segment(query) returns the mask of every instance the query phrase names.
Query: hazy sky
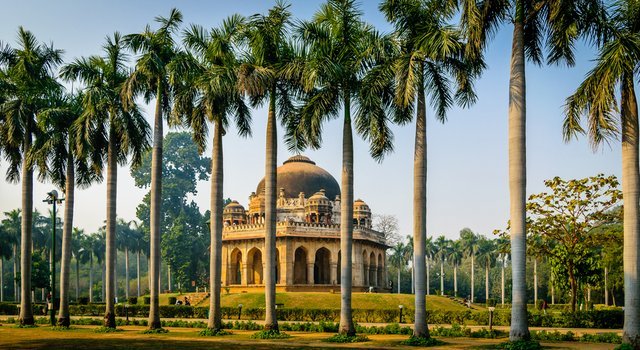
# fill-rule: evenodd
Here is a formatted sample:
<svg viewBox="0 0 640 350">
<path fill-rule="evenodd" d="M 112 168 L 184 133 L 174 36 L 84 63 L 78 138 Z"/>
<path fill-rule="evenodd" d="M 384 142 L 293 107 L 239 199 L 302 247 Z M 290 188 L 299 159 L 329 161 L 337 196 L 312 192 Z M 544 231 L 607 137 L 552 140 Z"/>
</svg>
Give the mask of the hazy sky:
<svg viewBox="0 0 640 350">
<path fill-rule="evenodd" d="M 489 67 L 476 85 L 479 101 L 469 109 L 454 109 L 449 112 L 447 122 L 443 125 L 434 118 L 432 109 L 428 109 L 428 206 L 427 227 L 429 236 L 457 237 L 463 226 L 487 235 L 497 228 L 504 228 L 509 216 L 507 125 L 509 62 L 512 27 L 503 27 L 489 47 L 486 59 Z M 34 33 L 38 39 L 65 50 L 65 62 L 84 55 L 99 54 L 105 37 L 116 31 L 126 34 L 140 31 L 158 15 L 167 15 L 173 6 L 182 10 L 185 24 L 196 23 L 208 28 L 218 26 L 222 19 L 234 13 L 245 15 L 265 12 L 274 2 L 261 0 L 210 1 L 206 2 L 182 1 L 23 1 L 4 4 L 0 16 L 0 41 L 14 45 L 18 26 L 22 26 Z M 569 144 L 563 143 L 561 131 L 563 104 L 590 68 L 594 51 L 578 44 L 577 65 L 572 68 L 527 66 L 527 194 L 543 191 L 543 180 L 557 176 L 568 178 L 588 177 L 599 173 L 620 175 L 620 147 L 618 141 L 593 153 L 584 137 Z M 378 164 L 368 155 L 368 147 L 359 137 L 355 137 L 355 197 L 364 199 L 375 213 L 393 214 L 399 218 L 401 235 L 412 234 L 412 191 L 414 124 L 393 128 L 395 139 L 395 151 Z M 253 138 L 239 139 L 232 129 L 224 139 L 225 165 L 224 197 L 236 199 L 246 206 L 249 194 L 254 191 L 264 172 L 264 155 L 266 110 L 260 109 L 253 112 Z M 100 184 L 76 192 L 75 225 L 91 233 L 102 225 L 106 214 L 106 184 Z M 325 126 L 324 145 L 320 150 L 304 153 L 335 176 L 340 184 L 341 154 L 341 121 L 335 120 Z M 135 209 L 148 189 L 136 188 L 127 168 L 119 168 L 117 215 L 128 220 L 135 219 Z M 20 207 L 20 185 L 0 181 L 0 213 Z M 390 31 L 390 26 L 377 10 L 377 1 L 361 1 L 364 18 L 382 31 Z M 292 0 L 292 12 L 298 19 L 309 19 L 322 1 Z M 52 188 L 52 184 L 35 181 L 34 207 L 46 213 L 46 205 L 41 201 Z M 196 199 L 202 211 L 209 208 L 209 182 L 200 182 Z M 278 157 L 279 165 L 291 155 L 280 139 Z M 0 159 L 0 173 L 5 174 L 6 162 Z"/>
</svg>

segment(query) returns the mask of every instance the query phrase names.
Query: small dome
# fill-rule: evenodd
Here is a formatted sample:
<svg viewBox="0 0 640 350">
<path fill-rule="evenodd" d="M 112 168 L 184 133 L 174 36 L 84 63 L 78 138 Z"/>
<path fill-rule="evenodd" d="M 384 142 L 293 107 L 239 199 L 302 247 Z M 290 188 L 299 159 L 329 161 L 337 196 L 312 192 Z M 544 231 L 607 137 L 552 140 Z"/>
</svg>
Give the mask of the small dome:
<svg viewBox="0 0 640 350">
<path fill-rule="evenodd" d="M 232 201 L 224 207 L 224 211 L 237 211 L 241 210 L 244 211 L 245 209 L 240 203 L 235 200 Z"/>
<path fill-rule="evenodd" d="M 328 200 L 328 198 L 326 197 L 324 189 L 321 190 L 317 192 L 308 199 L 310 200 Z"/>
<path fill-rule="evenodd" d="M 313 194 L 324 188 L 326 198 L 334 198 L 340 194 L 340 188 L 335 178 L 328 172 L 324 169 L 318 166 L 306 156 L 297 155 L 291 157 L 283 163 L 283 165 L 277 168 L 277 183 L 276 188 L 280 189 L 284 188 L 284 196 L 287 198 L 294 198 L 298 197 L 300 192 L 304 192 L 306 195 Z M 263 193 L 265 184 L 264 185 L 264 177 L 258 184 L 256 191 L 259 194 Z"/>
<path fill-rule="evenodd" d="M 357 199 L 354 203 L 354 210 L 357 211 L 363 211 L 370 212 L 370 208 L 369 207 L 363 200 L 359 199 Z"/>
</svg>

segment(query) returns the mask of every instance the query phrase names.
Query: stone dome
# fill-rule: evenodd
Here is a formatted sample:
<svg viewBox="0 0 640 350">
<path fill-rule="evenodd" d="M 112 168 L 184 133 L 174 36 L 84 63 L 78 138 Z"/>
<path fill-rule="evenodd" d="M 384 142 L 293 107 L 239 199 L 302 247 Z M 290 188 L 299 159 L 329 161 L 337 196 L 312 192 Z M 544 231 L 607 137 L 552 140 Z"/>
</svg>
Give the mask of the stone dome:
<svg viewBox="0 0 640 350">
<path fill-rule="evenodd" d="M 245 208 L 238 202 L 239 201 L 233 200 L 224 207 L 224 212 L 244 212 Z"/>
<path fill-rule="evenodd" d="M 321 190 L 324 189 L 326 197 L 331 200 L 335 200 L 336 196 L 340 195 L 340 189 L 338 183 L 332 175 L 307 157 L 301 155 L 297 155 L 291 157 L 283 163 L 283 165 L 277 168 L 277 190 L 284 187 L 285 193 L 285 197 L 292 198 L 298 197 L 300 192 L 304 192 L 307 197 L 312 195 Z M 264 190 L 264 177 L 258 184 L 256 194 L 262 194 Z"/>
</svg>

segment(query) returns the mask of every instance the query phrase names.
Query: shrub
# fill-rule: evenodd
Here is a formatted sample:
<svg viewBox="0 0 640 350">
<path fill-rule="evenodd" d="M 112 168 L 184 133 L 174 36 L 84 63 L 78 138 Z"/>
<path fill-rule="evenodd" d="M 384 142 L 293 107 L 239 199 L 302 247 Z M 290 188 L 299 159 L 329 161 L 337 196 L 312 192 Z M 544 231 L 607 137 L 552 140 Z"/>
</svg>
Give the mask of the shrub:
<svg viewBox="0 0 640 350">
<path fill-rule="evenodd" d="M 614 350 L 634 350 L 633 346 L 631 344 L 625 343 L 620 345 L 619 345 L 614 348 Z"/>
<path fill-rule="evenodd" d="M 508 342 L 497 345 L 499 349 L 510 350 L 538 350 L 542 349 L 542 348 L 539 342 L 531 340 L 528 341 L 524 340 L 520 340 L 518 341 Z"/>
<path fill-rule="evenodd" d="M 198 333 L 201 336 L 220 336 L 231 335 L 232 333 L 228 331 L 222 329 L 218 329 L 206 328 L 204 329 Z"/>
<path fill-rule="evenodd" d="M 445 344 L 445 343 L 437 339 L 431 337 L 427 338 L 423 337 L 417 337 L 411 336 L 410 338 L 401 342 L 402 345 L 415 346 L 425 347 L 436 346 Z"/>
<path fill-rule="evenodd" d="M 144 296 L 143 299 L 143 303 L 147 305 L 149 305 L 151 300 L 150 296 Z"/>
<path fill-rule="evenodd" d="M 109 333 L 120 332 L 124 331 L 122 329 L 106 327 L 101 327 L 94 329 L 95 334 L 96 333 Z"/>
<path fill-rule="evenodd" d="M 492 298 L 490 298 L 486 300 L 486 306 L 489 307 L 495 307 L 497 303 L 496 299 Z"/>
<path fill-rule="evenodd" d="M 291 338 L 291 335 L 287 334 L 288 333 L 281 332 L 274 330 L 261 330 L 251 335 L 250 339 L 284 339 Z"/>
<path fill-rule="evenodd" d="M 620 344 L 622 341 L 622 337 L 615 333 L 599 333 L 595 334 L 584 334 L 578 339 L 582 342 L 592 342 L 605 343 Z"/>
<path fill-rule="evenodd" d="M 168 305 L 175 305 L 177 300 L 178 299 L 174 296 L 170 296 L 169 298 L 168 296 Z"/>
<path fill-rule="evenodd" d="M 575 335 L 573 332 L 569 331 L 565 333 L 562 333 L 558 331 L 554 331 L 552 332 L 543 330 L 541 331 L 531 331 L 531 337 L 533 340 L 544 341 L 575 341 Z"/>
<path fill-rule="evenodd" d="M 136 297 L 129 297 L 128 300 L 128 304 L 132 305 L 136 305 L 138 300 L 138 298 Z"/>
<path fill-rule="evenodd" d="M 153 329 L 147 329 L 140 332 L 142 334 L 162 334 L 170 332 L 167 329 L 163 328 L 155 328 Z"/>
<path fill-rule="evenodd" d="M 364 342 L 369 341 L 369 338 L 363 335 L 357 335 L 351 336 L 344 334 L 336 334 L 324 340 L 327 342 L 340 343 L 349 343 Z"/>
<path fill-rule="evenodd" d="M 82 305 L 87 305 L 89 302 L 89 298 L 87 297 L 79 297 L 77 301 L 77 304 Z"/>
<path fill-rule="evenodd" d="M 11 303 L 0 303 L 0 315 L 18 315 L 18 308 L 17 304 Z"/>
</svg>

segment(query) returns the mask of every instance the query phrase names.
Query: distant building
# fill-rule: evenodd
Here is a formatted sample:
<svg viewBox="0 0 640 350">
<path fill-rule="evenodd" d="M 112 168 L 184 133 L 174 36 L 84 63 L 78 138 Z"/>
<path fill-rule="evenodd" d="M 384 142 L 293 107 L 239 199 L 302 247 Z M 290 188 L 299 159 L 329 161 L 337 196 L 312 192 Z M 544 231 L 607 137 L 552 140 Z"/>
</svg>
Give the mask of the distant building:
<svg viewBox="0 0 640 350">
<path fill-rule="evenodd" d="M 290 158 L 277 168 L 277 187 L 279 191 L 277 201 L 276 248 L 276 278 L 278 290 L 303 291 L 338 290 L 341 278 L 340 260 L 340 188 L 334 177 L 305 156 L 298 155 Z M 264 178 L 249 198 L 248 210 L 235 200 L 224 208 L 222 285 L 235 289 L 249 290 L 264 286 L 265 266 L 264 256 L 265 215 Z M 387 281 L 385 250 L 389 248 L 382 233 L 372 229 L 371 210 L 365 202 L 359 199 L 354 202 L 353 259 L 353 291 L 367 291 L 371 285 L 379 291 L 386 291 Z"/>
</svg>

